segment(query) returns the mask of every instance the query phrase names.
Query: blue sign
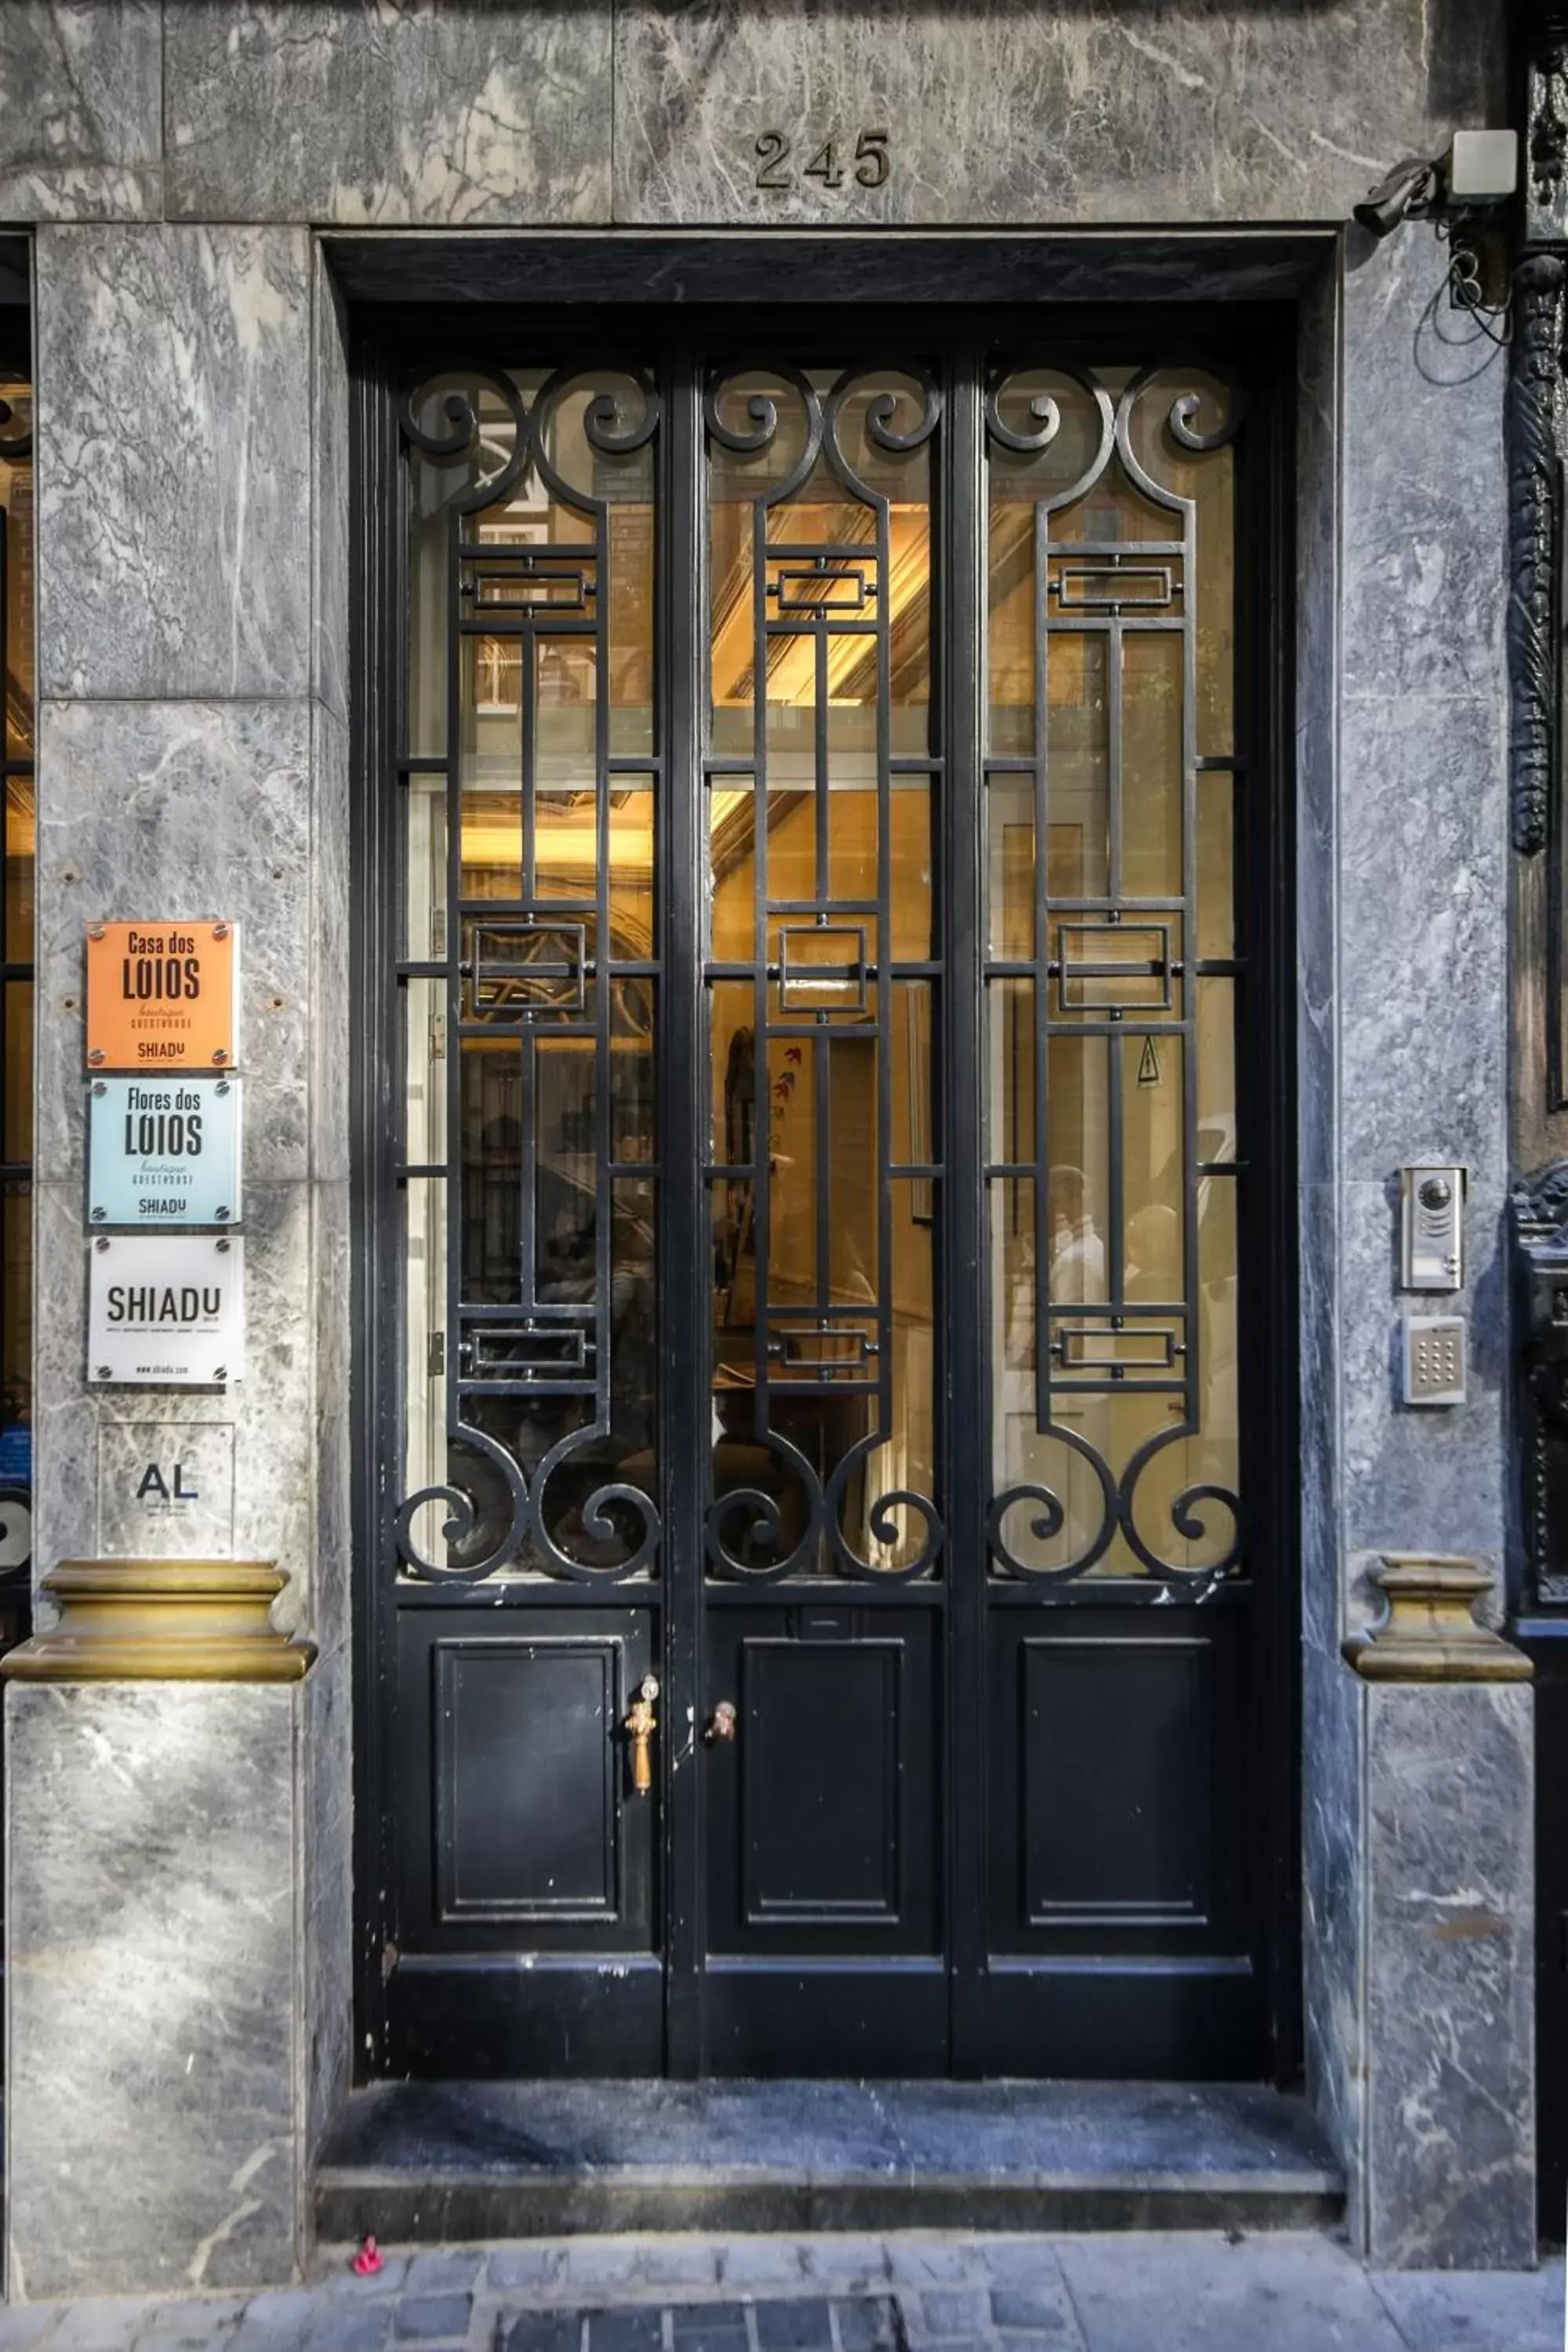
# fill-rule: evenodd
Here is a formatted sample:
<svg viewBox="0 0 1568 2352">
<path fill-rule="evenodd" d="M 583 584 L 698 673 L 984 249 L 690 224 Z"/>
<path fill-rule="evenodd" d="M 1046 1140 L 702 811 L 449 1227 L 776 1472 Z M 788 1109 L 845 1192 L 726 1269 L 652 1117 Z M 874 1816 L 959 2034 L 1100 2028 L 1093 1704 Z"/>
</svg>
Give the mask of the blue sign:
<svg viewBox="0 0 1568 2352">
<path fill-rule="evenodd" d="M 242 1215 L 240 1153 L 242 1082 L 237 1077 L 193 1077 L 173 1073 L 163 1076 L 108 1077 L 92 1080 L 89 1089 L 89 1215 L 90 1225 L 156 1231 L 238 1223 Z"/>
</svg>

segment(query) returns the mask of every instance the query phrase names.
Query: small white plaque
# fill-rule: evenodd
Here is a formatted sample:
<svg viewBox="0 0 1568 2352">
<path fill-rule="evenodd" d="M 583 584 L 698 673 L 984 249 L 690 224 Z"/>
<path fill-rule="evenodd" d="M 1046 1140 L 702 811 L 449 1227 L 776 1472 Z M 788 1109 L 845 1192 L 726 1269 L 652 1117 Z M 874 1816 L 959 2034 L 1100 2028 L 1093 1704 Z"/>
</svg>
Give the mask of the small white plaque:
<svg viewBox="0 0 1568 2352">
<path fill-rule="evenodd" d="M 235 1431 L 231 1423 L 141 1422 L 101 1423 L 98 1433 L 98 1557 L 226 1559 L 232 1553 Z"/>
<path fill-rule="evenodd" d="M 244 1332 L 243 1300 L 244 1243 L 241 1235 L 140 1235 L 95 1237 L 89 1244 L 88 1384 L 221 1387 L 243 1376 Z"/>
</svg>

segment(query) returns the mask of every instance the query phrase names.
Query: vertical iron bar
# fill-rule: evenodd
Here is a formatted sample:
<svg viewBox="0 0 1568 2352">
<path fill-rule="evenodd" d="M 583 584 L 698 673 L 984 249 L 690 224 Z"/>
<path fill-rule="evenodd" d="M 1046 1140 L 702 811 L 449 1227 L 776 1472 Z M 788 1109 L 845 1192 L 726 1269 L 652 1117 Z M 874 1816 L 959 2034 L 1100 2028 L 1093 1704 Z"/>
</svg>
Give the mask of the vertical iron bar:
<svg viewBox="0 0 1568 2352">
<path fill-rule="evenodd" d="M 613 1104 L 614 1071 L 611 1009 L 610 811 L 610 742 L 611 730 L 609 616 L 615 601 L 607 482 L 605 500 L 593 502 L 598 591 L 595 618 L 595 826 L 596 939 L 584 938 L 584 957 L 595 967 L 593 997 L 595 1173 L 596 1185 L 595 1333 L 596 1346 L 595 1405 L 599 1429 L 607 1439 L 612 1430 L 611 1366 L 614 1340 L 612 1288 L 615 1188 L 607 1171 L 614 1158 Z"/>
<path fill-rule="evenodd" d="M 1048 563 L 1051 504 L 1040 495 L 1034 508 L 1033 817 L 1034 831 L 1031 902 L 1031 1005 L 1033 1134 L 1029 1155 L 1033 1166 L 1035 1381 L 1036 1427 L 1043 1433 L 1051 1422 L 1049 1283 L 1052 1225 L 1047 1133 L 1048 1115 L 1050 1013 L 1048 868 L 1050 775 L 1048 730 L 1049 698 Z M 1005 1342 L 1000 1330 L 990 1335 L 993 1352 Z"/>
<path fill-rule="evenodd" d="M 831 1111 L 830 1090 L 833 1043 L 831 1027 L 818 1017 L 817 1034 L 812 1041 L 814 1129 L 812 1167 L 815 1196 L 814 1210 L 815 1300 L 818 1309 L 826 1313 L 832 1304 L 829 1274 L 831 1253 Z"/>
<path fill-rule="evenodd" d="M 1123 1087 L 1124 1076 L 1124 1038 L 1113 1028 L 1106 1036 L 1108 1174 L 1107 1191 L 1106 1285 L 1108 1301 L 1119 1307 L 1124 1303 L 1124 1240 L 1126 1204 L 1126 1180 Z"/>
<path fill-rule="evenodd" d="M 948 1623 L 946 1836 L 951 2066 L 957 2075 L 983 2072 L 988 1905 L 984 1839 L 972 1829 L 985 1820 L 986 1463 L 989 1453 L 989 1349 L 985 1342 L 984 1202 L 982 1151 L 983 989 L 981 959 L 982 681 L 984 676 L 984 502 L 980 361 L 973 350 L 949 368 L 945 441 L 945 511 L 931 537 L 938 562 L 932 625 L 939 628 L 948 726 L 947 895 L 944 946 L 947 1134 L 941 1188 L 946 1298 L 938 1323 L 946 1332 L 947 1545 L 943 1561 Z"/>
<path fill-rule="evenodd" d="M 873 948 L 877 974 L 877 1034 L 875 1044 L 877 1083 L 877 1258 L 875 1280 L 878 1322 L 878 1436 L 890 1442 L 894 1424 L 892 1206 L 889 1169 L 893 1160 L 891 1128 L 892 988 L 891 830 L 891 612 L 890 492 L 876 499 L 878 562 L 876 790 L 878 929 Z M 871 1478 L 875 1447 L 866 1460 L 866 1478 Z"/>
<path fill-rule="evenodd" d="M 1112 907 L 1120 908 L 1126 895 L 1123 870 L 1122 740 L 1123 724 L 1123 635 L 1119 608 L 1113 610 L 1104 642 L 1107 670 L 1108 732 L 1107 753 L 1107 800 L 1109 881 L 1108 897 Z"/>
<path fill-rule="evenodd" d="M 814 735 L 816 803 L 815 856 L 816 868 L 814 895 L 819 907 L 825 907 L 832 901 L 829 782 L 828 700 L 828 624 L 825 617 L 816 621 L 811 633 L 814 658 Z"/>
<path fill-rule="evenodd" d="M 765 491 L 760 488 L 752 507 L 753 646 L 752 678 L 753 822 L 753 1019 L 754 1026 L 752 1229 L 754 1268 L 754 1434 L 760 1439 L 771 1427 L 768 1340 L 771 1290 L 772 1092 L 768 1003 L 768 855 L 769 835 L 768 719 L 768 659 L 766 551 L 770 508 Z"/>
<path fill-rule="evenodd" d="M 446 552 L 447 600 L 443 620 L 447 634 L 447 794 L 446 1082 L 447 1109 L 446 1146 L 447 1335 L 445 1379 L 447 1454 L 443 1472 L 450 1475 L 450 1451 L 463 1416 L 458 1385 L 465 1354 L 462 1307 L 465 1287 L 462 1259 L 467 1182 L 464 1146 L 461 1041 L 464 922 L 458 911 L 461 897 L 463 768 L 461 730 L 464 638 L 460 629 L 461 542 L 468 515 L 458 497 L 448 511 Z M 523 1104 L 524 1139 L 530 1128 L 527 1100 Z M 478 995 L 477 970 L 472 982 L 474 998 Z M 405 819 L 403 854 L 406 856 L 406 823 Z M 431 1042 L 426 1037 L 423 1047 L 428 1058 Z"/>
<path fill-rule="evenodd" d="M 1197 574 L 1196 500 L 1184 500 L 1184 559 L 1182 714 L 1182 962 L 1181 1030 L 1183 1055 L 1183 1104 L 1184 1367 L 1186 1422 L 1197 1433 L 1201 1412 L 1197 1150 L 1196 1146 L 1197 979 L 1197 753 L 1196 732 Z"/>
<path fill-rule="evenodd" d="M 665 755 L 658 836 L 666 880 L 660 917 L 662 1076 L 659 1135 L 661 1264 L 658 1321 L 659 1406 L 663 1442 L 665 1674 L 663 1707 L 666 2063 L 671 2075 L 695 2078 L 704 2068 L 704 1748 L 698 1734 L 708 1703 L 703 1680 L 704 1517 L 710 1454 L 709 1269 L 703 1247 L 707 1195 L 701 1170 L 705 1156 L 704 887 L 707 593 L 701 382 L 698 360 L 681 356 L 668 372 L 663 446 L 656 478 L 662 494 L 657 525 L 658 732 Z"/>
</svg>

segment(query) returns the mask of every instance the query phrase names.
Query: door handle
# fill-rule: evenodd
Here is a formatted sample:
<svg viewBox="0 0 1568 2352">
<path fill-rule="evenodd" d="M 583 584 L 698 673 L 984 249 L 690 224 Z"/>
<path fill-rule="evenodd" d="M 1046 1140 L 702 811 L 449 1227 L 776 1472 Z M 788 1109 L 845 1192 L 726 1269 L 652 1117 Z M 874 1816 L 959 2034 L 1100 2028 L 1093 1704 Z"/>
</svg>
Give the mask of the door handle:
<svg viewBox="0 0 1568 2352">
<path fill-rule="evenodd" d="M 737 1736 L 737 1711 L 734 1704 L 725 1699 L 717 1705 L 710 1717 L 704 1735 L 707 1742 L 733 1741 Z"/>
<path fill-rule="evenodd" d="M 652 1786 L 650 1740 L 658 1727 L 653 1704 L 660 1692 L 657 1677 L 648 1675 L 644 1680 L 626 1719 L 625 1728 L 631 1739 L 633 1787 L 637 1796 L 647 1797 Z"/>
</svg>

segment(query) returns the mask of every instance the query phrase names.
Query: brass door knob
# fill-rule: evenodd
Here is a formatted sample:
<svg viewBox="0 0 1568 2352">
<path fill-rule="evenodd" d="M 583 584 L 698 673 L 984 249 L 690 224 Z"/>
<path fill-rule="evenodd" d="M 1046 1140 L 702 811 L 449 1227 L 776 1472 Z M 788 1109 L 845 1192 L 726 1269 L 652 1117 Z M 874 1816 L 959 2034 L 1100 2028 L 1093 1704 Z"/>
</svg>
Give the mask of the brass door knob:
<svg viewBox="0 0 1568 2352">
<path fill-rule="evenodd" d="M 625 1727 L 631 1740 L 633 1786 L 637 1794 L 645 1797 L 649 1794 L 652 1785 L 650 1740 L 658 1727 L 652 1702 L 658 1696 L 659 1685 L 656 1677 L 650 1675 L 645 1678 L 626 1719 Z"/>
<path fill-rule="evenodd" d="M 737 1738 L 737 1712 L 734 1704 L 726 1700 L 720 1703 L 715 1707 L 707 1727 L 705 1737 L 709 1742 L 731 1741 Z"/>
</svg>

